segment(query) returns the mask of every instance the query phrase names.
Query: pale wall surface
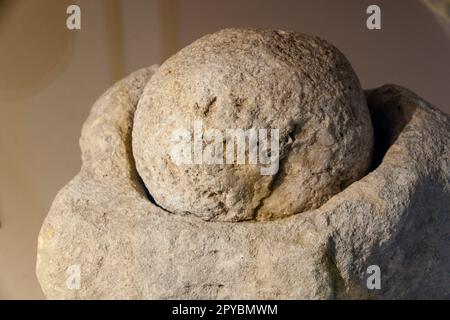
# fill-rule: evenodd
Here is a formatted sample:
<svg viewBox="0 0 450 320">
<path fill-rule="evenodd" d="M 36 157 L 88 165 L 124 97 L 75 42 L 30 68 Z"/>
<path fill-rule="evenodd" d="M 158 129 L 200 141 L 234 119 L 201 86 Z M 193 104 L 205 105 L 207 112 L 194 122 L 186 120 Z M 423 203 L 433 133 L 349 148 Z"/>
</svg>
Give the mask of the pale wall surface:
<svg viewBox="0 0 450 320">
<path fill-rule="evenodd" d="M 328 0 L 312 1 L 284 0 L 245 1 L 169 0 L 160 1 L 130 0 L 83 0 L 78 2 L 82 9 L 82 31 L 68 32 L 65 28 L 65 5 L 73 1 L 52 0 L 38 1 L 0 0 L 0 114 L 0 299 L 30 299 L 43 297 L 35 276 L 36 241 L 41 224 L 57 191 L 77 173 L 81 164 L 78 140 L 82 124 L 96 98 L 119 78 L 142 66 L 159 63 L 170 54 L 204 34 L 226 27 L 241 27 L 245 26 L 288 29 L 318 35 L 334 43 L 351 61 L 365 88 L 393 82 L 406 86 L 444 110 L 450 113 L 450 63 L 450 37 L 420 2 L 412 0 L 378 1 L 382 9 L 382 31 L 368 31 L 365 27 L 365 8 L 372 2 L 355 0 L 341 1 Z M 4 4 L 14 3 L 3 10 Z"/>
</svg>

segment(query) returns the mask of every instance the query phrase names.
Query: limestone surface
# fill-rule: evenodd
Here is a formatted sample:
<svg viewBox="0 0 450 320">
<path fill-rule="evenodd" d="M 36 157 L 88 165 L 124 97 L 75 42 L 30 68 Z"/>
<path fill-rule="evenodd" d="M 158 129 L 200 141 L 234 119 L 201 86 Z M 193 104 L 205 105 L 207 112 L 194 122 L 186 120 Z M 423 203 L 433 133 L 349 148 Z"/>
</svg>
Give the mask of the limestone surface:
<svg viewBox="0 0 450 320">
<path fill-rule="evenodd" d="M 144 90 L 137 108 L 133 130 L 133 152 L 137 170 L 157 204 L 173 213 L 198 216 L 206 220 L 228 221 L 276 219 L 318 207 L 335 194 L 366 174 L 371 160 L 373 141 L 372 125 L 364 96 L 357 77 L 345 57 L 333 46 L 321 39 L 303 34 L 280 31 L 226 29 L 211 35 L 204 36 L 169 59 L 158 69 Z M 267 169 L 267 164 L 251 163 L 249 153 L 253 150 L 256 154 L 259 150 L 249 147 L 249 139 L 240 141 L 247 147 L 246 162 L 238 162 L 237 156 L 228 158 L 226 152 L 239 147 L 234 138 L 238 135 L 227 134 L 227 129 L 253 130 L 278 129 L 279 149 L 276 154 L 269 142 L 265 150 L 273 153 L 272 170 L 267 174 L 261 171 L 261 166 Z M 177 163 L 170 153 L 178 143 L 173 134 L 182 127 L 190 131 L 193 138 L 196 124 L 200 123 L 203 132 L 212 129 L 222 135 L 216 139 L 205 134 L 200 142 L 217 153 L 219 157 L 208 163 L 204 157 L 195 162 L 194 146 L 188 152 L 191 162 Z"/>
<path fill-rule="evenodd" d="M 409 90 L 395 85 L 364 91 L 374 134 L 373 156 L 368 173 L 332 196 L 317 208 L 300 212 L 280 219 L 231 222 L 205 220 L 207 214 L 183 215 L 162 208 L 149 191 L 137 171 L 132 145 L 136 108 L 152 95 L 148 92 L 157 67 L 137 71 L 113 86 L 96 102 L 83 128 L 80 141 L 83 163 L 81 170 L 57 195 L 44 222 L 38 239 L 37 260 L 37 275 L 43 291 L 48 299 L 347 299 L 450 299 L 450 116 L 438 110 Z M 379 266 L 381 281 L 379 290 L 370 288 L 370 266 Z M 80 271 L 79 288 L 70 286 L 73 266 Z"/>
</svg>

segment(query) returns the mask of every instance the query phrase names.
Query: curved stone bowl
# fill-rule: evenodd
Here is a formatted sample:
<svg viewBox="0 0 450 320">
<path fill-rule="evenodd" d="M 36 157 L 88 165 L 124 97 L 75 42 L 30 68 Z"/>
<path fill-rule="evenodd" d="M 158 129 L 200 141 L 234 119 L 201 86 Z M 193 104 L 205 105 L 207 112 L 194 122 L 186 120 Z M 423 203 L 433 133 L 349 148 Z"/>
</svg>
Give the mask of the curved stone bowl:
<svg viewBox="0 0 450 320">
<path fill-rule="evenodd" d="M 37 275 L 45 295 L 52 299 L 282 299 L 450 298 L 450 155 L 450 117 L 434 108 L 413 93 L 399 86 L 389 85 L 366 92 L 375 131 L 376 146 L 373 170 L 363 178 L 333 197 L 317 210 L 299 213 L 284 219 L 266 222 L 206 222 L 193 217 L 183 217 L 166 212 L 153 203 L 136 171 L 131 150 L 131 133 L 135 108 L 143 88 L 157 67 L 152 67 L 135 72 L 112 87 L 95 104 L 83 128 L 80 140 L 83 162 L 80 173 L 58 193 L 39 235 L 37 263 Z M 381 289 L 371 289 L 374 279 L 367 271 L 370 265 L 378 265 L 381 273 Z M 79 287 L 71 285 L 71 265 L 80 269 Z"/>
</svg>

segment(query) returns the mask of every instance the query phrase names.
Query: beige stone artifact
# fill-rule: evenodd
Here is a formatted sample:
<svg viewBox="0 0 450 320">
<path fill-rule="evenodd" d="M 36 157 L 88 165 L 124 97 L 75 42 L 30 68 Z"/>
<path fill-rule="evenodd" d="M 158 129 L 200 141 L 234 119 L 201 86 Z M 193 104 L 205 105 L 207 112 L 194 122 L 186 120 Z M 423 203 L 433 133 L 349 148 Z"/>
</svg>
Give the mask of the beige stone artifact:
<svg viewBox="0 0 450 320">
<path fill-rule="evenodd" d="M 113 86 L 95 104 L 83 128 L 80 141 L 83 163 L 80 173 L 58 193 L 39 235 L 37 263 L 37 275 L 46 296 L 53 299 L 163 299 L 170 298 L 237 299 L 450 298 L 450 117 L 408 90 L 392 84 L 363 92 L 349 63 L 337 49 L 319 38 L 289 32 L 227 29 L 204 37 L 182 50 L 162 65 L 139 70 Z M 226 145 L 226 129 L 279 129 L 279 170 L 273 175 L 261 174 L 262 163 L 225 163 L 213 165 L 203 162 L 178 165 L 171 155 L 174 130 L 186 128 L 189 132 L 198 122 L 204 130 L 217 129 L 223 140 L 211 139 L 213 147 Z M 368 267 L 377 265 L 381 272 L 381 289 L 370 290 Z M 68 288 L 68 269 L 77 265 L 81 271 L 80 289 Z M 257 147 L 270 154 L 275 153 L 272 147 L 263 148 L 260 143 Z M 204 151 L 208 146 L 204 139 L 200 145 Z"/>
<path fill-rule="evenodd" d="M 147 188 L 159 205 L 173 213 L 198 216 L 208 220 L 234 221 L 283 217 L 318 207 L 332 196 L 367 173 L 371 158 L 373 135 L 369 113 L 359 82 L 350 65 L 342 54 L 330 44 L 315 37 L 290 32 L 226 29 L 204 37 L 177 53 L 160 67 L 145 88 L 137 108 L 133 130 L 133 151 L 136 167 Z M 200 122 L 205 129 L 210 128 L 226 133 L 226 129 L 279 129 L 279 170 L 263 176 L 258 165 L 235 163 L 220 165 L 209 165 L 201 162 L 185 165 L 175 165 L 170 153 L 173 148 L 173 131 L 179 128 L 194 128 L 196 122 Z M 222 145 L 225 141 L 204 139 L 206 143 Z"/>
</svg>

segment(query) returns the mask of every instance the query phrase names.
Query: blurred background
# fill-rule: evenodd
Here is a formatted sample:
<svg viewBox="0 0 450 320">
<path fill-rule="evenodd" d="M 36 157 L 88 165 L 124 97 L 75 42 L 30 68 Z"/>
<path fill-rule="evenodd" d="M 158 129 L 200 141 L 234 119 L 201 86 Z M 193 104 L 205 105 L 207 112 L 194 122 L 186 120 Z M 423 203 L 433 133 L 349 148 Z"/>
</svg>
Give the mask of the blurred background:
<svg viewBox="0 0 450 320">
<path fill-rule="evenodd" d="M 376 87 L 386 83 L 395 83 L 407 87 L 446 112 L 450 112 L 450 0 L 387 0 L 383 1 L 337 0 L 147 0 L 0 0 L 0 299 L 44 299 L 35 275 L 35 266 L 37 239 L 40 228 L 55 195 L 78 171 L 81 164 L 78 140 L 82 124 L 95 100 L 116 81 L 136 69 L 153 64 L 159 64 L 178 50 L 205 34 L 227 27 L 252 27 L 286 29 L 317 35 L 332 42 L 347 56 L 359 77 L 364 88 Z M 81 30 L 69 31 L 66 27 L 66 9 L 72 3 L 81 7 Z M 371 3 L 381 7 L 381 30 L 368 30 L 366 9 Z"/>
</svg>

